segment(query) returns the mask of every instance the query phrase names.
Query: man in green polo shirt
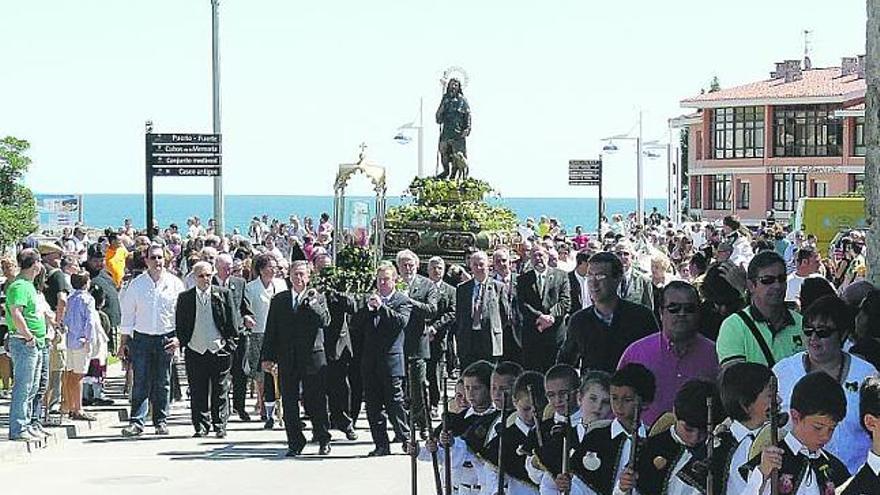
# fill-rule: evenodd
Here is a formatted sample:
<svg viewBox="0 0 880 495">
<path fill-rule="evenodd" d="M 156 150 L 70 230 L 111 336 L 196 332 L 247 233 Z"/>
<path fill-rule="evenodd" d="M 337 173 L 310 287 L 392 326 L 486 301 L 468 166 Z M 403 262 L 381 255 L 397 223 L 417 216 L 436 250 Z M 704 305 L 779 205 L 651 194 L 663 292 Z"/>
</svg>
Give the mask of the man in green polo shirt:
<svg viewBox="0 0 880 495">
<path fill-rule="evenodd" d="M 801 315 L 788 309 L 785 304 L 785 297 L 787 286 L 786 266 L 783 259 L 776 252 L 766 251 L 755 255 L 749 264 L 747 272 L 747 286 L 751 295 L 750 305 L 742 311 L 731 315 L 724 320 L 720 328 L 716 348 L 720 364 L 724 367 L 737 362 L 750 362 L 764 364 L 771 367 L 777 362 L 802 350 L 804 346 Z"/>
<path fill-rule="evenodd" d="M 39 252 L 33 249 L 23 249 L 17 258 L 20 269 L 19 276 L 6 288 L 6 315 L 9 332 L 9 349 L 13 364 L 14 381 L 10 411 L 9 440 L 32 441 L 42 438 L 41 432 L 30 429 L 30 405 L 34 397 L 39 380 L 41 350 L 45 345 L 46 326 L 43 316 L 37 311 L 37 294 L 33 281 L 42 266 Z"/>
</svg>

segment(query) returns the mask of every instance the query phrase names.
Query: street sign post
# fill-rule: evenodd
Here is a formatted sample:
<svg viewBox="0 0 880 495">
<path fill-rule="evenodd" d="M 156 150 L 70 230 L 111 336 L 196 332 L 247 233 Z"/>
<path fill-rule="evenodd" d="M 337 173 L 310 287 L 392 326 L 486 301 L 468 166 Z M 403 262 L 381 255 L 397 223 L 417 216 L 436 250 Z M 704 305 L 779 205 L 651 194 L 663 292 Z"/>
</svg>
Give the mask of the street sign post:
<svg viewBox="0 0 880 495">
<path fill-rule="evenodd" d="M 152 133 L 152 123 L 147 121 L 145 146 L 146 178 L 146 204 L 147 232 L 152 234 L 154 213 L 153 182 L 154 177 L 220 177 L 222 172 L 222 136 L 217 134 L 175 133 Z"/>
<path fill-rule="evenodd" d="M 602 219 L 604 216 L 604 207 L 602 185 L 602 161 L 601 157 L 597 160 L 569 160 L 569 185 L 580 186 L 598 186 L 598 212 L 597 235 L 601 236 Z"/>
</svg>

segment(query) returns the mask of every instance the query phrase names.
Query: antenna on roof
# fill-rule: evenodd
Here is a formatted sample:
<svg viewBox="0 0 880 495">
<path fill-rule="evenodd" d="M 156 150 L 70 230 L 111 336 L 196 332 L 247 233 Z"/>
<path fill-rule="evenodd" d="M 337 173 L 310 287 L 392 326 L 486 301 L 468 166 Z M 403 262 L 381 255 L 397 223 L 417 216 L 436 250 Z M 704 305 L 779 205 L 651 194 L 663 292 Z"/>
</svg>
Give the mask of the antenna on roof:
<svg viewBox="0 0 880 495">
<path fill-rule="evenodd" d="M 812 33 L 812 30 L 803 29 L 804 45 L 804 70 L 808 70 L 811 69 L 811 61 L 810 57 L 811 43 L 810 37 Z"/>
</svg>

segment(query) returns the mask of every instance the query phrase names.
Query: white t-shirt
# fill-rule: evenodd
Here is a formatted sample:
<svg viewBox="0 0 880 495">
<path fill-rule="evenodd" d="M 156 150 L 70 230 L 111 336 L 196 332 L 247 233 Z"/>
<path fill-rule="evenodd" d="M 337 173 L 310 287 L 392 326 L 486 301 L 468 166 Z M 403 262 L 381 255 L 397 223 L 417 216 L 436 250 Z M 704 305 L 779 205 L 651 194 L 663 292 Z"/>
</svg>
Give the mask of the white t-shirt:
<svg viewBox="0 0 880 495">
<path fill-rule="evenodd" d="M 859 418 L 859 386 L 866 377 L 878 374 L 876 369 L 871 364 L 856 356 L 847 354 L 851 359 L 848 374 L 842 383 L 847 403 L 847 410 L 845 418 L 838 425 L 830 441 L 823 449 L 839 458 L 847 467 L 851 473 L 856 473 L 864 463 L 871 446 L 871 438 L 862 427 Z M 787 411 L 790 407 L 791 396 L 795 385 L 799 379 L 806 375 L 804 364 L 806 350 L 779 361 L 772 369 L 778 380 L 778 388 L 779 394 L 782 399 L 782 409 Z"/>
<path fill-rule="evenodd" d="M 803 283 L 807 278 L 821 278 L 822 274 L 816 273 L 810 274 L 805 277 L 798 276 L 796 271 L 788 275 L 787 284 L 787 289 L 785 299 L 786 302 L 800 302 L 800 294 Z"/>
</svg>

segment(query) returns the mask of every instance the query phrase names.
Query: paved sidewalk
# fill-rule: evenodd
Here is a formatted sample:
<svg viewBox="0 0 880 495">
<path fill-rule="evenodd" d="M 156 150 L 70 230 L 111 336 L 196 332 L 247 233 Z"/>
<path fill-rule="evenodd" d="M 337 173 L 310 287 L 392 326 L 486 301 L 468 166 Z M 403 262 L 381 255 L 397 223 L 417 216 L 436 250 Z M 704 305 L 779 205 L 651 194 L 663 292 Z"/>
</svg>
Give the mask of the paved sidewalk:
<svg viewBox="0 0 880 495">
<path fill-rule="evenodd" d="M 94 432 L 118 423 L 128 418 L 129 404 L 124 394 L 124 373 L 120 364 L 116 363 L 108 367 L 105 385 L 105 395 L 116 402 L 112 406 L 94 407 L 84 408 L 98 418 L 94 421 L 75 421 L 65 418 L 60 426 L 49 426 L 45 427 L 50 436 L 43 441 L 33 442 L 26 442 L 10 441 L 8 437 L 10 398 L 0 399 L 0 462 L 6 462 L 26 459 L 28 455 L 37 451 L 59 445 L 69 439 L 81 437 L 88 432 Z"/>
</svg>

